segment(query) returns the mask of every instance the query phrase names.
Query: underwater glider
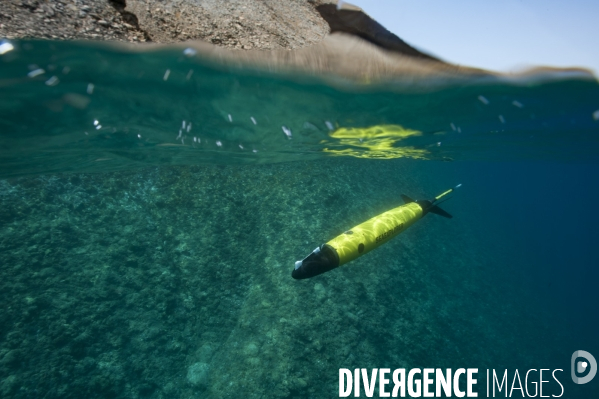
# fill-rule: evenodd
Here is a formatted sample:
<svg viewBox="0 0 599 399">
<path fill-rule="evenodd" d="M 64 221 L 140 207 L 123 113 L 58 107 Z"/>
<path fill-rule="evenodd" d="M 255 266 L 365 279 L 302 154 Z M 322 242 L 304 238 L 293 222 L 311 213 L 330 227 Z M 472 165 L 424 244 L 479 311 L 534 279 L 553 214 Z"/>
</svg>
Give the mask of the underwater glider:
<svg viewBox="0 0 599 399">
<path fill-rule="evenodd" d="M 301 261 L 296 261 L 292 275 L 293 279 L 303 279 L 310 278 L 334 269 L 355 259 L 378 247 L 405 230 L 429 212 L 451 219 L 451 215 L 436 205 L 441 199 L 462 185 L 458 185 L 440 194 L 431 200 L 414 200 L 405 195 L 401 195 L 405 204 L 374 217 L 348 230 L 317 248 Z"/>
</svg>

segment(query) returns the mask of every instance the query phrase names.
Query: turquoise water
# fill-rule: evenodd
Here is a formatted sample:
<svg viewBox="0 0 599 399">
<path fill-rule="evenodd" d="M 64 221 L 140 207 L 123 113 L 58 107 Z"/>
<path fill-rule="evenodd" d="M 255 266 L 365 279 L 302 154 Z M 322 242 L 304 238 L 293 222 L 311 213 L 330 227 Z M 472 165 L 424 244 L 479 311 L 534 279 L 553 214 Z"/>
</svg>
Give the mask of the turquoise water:
<svg viewBox="0 0 599 399">
<path fill-rule="evenodd" d="M 590 398 L 599 394 L 599 380 L 576 386 L 570 377 L 570 355 L 579 348 L 599 357 L 597 214 L 599 163 L 599 85 L 586 76 L 573 74 L 542 79 L 465 80 L 444 84 L 353 84 L 346 81 L 221 66 L 175 49 L 138 54 L 84 43 L 22 41 L 0 58 L 0 301 L 0 396 L 23 398 L 133 397 L 138 398 L 326 398 L 339 396 L 339 368 L 479 368 L 478 397 L 485 397 L 486 369 L 522 373 L 534 368 L 563 369 L 557 375 L 568 398 Z M 401 204 L 400 194 L 428 199 L 459 183 L 464 184 L 443 207 L 455 217 L 451 220 L 429 215 L 389 243 L 347 265 L 310 280 L 292 280 L 293 264 L 319 245 L 371 217 Z M 544 394 L 560 394 L 559 386 L 549 377 Z"/>
</svg>

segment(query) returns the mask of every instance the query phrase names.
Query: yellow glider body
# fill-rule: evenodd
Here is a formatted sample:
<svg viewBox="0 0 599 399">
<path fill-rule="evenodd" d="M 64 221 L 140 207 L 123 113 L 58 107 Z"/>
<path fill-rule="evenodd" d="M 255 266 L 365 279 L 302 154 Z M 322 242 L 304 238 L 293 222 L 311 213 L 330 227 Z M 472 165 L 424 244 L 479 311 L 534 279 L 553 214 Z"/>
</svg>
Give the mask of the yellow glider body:
<svg viewBox="0 0 599 399">
<path fill-rule="evenodd" d="M 423 210 L 419 204 L 412 202 L 387 211 L 360 224 L 325 243 L 335 249 L 339 258 L 339 266 L 349 262 L 381 245 L 405 230 L 423 216 Z"/>
<path fill-rule="evenodd" d="M 367 253 L 385 243 L 405 230 L 429 212 L 450 218 L 452 216 L 434 204 L 460 186 L 459 185 L 437 196 L 432 200 L 421 200 L 415 201 L 405 195 L 401 195 L 406 203 L 374 217 L 356 226 L 318 247 L 303 260 L 295 262 L 295 266 L 291 276 L 296 279 L 303 279 L 313 277 L 331 270 L 347 263 Z"/>
</svg>

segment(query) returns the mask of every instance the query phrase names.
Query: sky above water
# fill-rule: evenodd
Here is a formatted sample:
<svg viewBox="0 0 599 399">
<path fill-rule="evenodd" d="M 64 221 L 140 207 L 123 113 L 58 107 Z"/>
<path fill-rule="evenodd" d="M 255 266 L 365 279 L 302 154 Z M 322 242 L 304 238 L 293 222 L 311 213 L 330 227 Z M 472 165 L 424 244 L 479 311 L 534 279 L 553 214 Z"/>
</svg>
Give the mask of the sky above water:
<svg viewBox="0 0 599 399">
<path fill-rule="evenodd" d="M 560 0 L 507 0 L 497 1 L 464 0 L 456 1 L 425 0 L 351 0 L 348 2 L 360 7 L 389 30 L 413 46 L 453 63 L 507 72 L 519 70 L 527 66 L 540 65 L 563 67 L 577 66 L 589 68 L 599 75 L 599 22 L 599 1 L 587 0 L 564 1 Z"/>
</svg>

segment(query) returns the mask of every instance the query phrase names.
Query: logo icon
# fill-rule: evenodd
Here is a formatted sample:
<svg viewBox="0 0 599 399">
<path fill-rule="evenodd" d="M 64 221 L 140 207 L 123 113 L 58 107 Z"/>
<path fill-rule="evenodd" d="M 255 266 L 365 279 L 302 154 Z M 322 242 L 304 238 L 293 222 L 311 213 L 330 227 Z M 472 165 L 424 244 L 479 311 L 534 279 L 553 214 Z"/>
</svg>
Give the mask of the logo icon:
<svg viewBox="0 0 599 399">
<path fill-rule="evenodd" d="M 585 384 L 589 382 L 593 379 L 597 372 L 597 363 L 594 357 L 588 352 L 581 350 L 577 350 L 572 354 L 571 361 L 571 375 L 574 383 L 579 384 Z M 588 373 L 582 377 L 578 377 L 577 374 L 582 374 L 588 371 Z"/>
</svg>

